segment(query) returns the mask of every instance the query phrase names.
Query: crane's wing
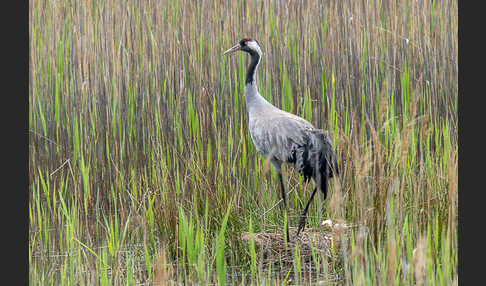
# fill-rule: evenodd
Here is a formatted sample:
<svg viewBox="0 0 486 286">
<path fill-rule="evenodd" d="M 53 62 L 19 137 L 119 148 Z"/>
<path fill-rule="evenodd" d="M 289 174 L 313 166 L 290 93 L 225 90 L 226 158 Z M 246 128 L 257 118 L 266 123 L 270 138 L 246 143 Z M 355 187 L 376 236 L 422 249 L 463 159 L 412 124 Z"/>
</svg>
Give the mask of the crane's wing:
<svg viewBox="0 0 486 286">
<path fill-rule="evenodd" d="M 266 158 L 273 159 L 283 162 L 288 162 L 293 150 L 298 146 L 302 146 L 306 144 L 308 140 L 308 130 L 315 130 L 315 127 L 310 123 L 299 117 L 289 113 L 282 112 L 277 114 L 272 114 L 272 116 L 262 116 L 250 119 L 249 126 L 251 137 L 258 152 Z"/>
<path fill-rule="evenodd" d="M 257 150 L 261 154 L 266 158 L 275 162 L 294 164 L 297 170 L 307 178 L 315 177 L 317 171 L 322 172 L 326 163 L 331 167 L 328 174 L 329 178 L 333 176 L 333 170 L 337 171 L 337 166 L 335 154 L 327 132 L 316 128 L 304 119 L 289 113 L 282 112 L 271 116 L 261 116 L 250 120 L 250 134 Z"/>
</svg>

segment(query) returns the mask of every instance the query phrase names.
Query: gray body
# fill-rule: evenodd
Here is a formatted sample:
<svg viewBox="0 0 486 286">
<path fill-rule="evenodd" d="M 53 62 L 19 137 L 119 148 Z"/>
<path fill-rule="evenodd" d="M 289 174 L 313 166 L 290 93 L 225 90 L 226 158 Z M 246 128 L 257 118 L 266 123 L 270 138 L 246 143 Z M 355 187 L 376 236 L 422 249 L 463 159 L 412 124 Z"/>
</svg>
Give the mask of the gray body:
<svg viewBox="0 0 486 286">
<path fill-rule="evenodd" d="M 277 171 L 280 171 L 282 163 L 288 163 L 294 165 L 298 172 L 304 175 L 306 179 L 317 176 L 317 171 L 322 165 L 316 157 L 320 151 L 325 151 L 327 157 L 331 164 L 335 166 L 335 156 L 333 151 L 332 144 L 327 133 L 314 127 L 311 123 L 302 118 L 279 109 L 263 98 L 258 91 L 256 84 L 253 82 L 245 84 L 245 94 L 246 106 L 249 117 L 249 131 L 256 150 L 264 157 L 270 160 L 270 161 Z M 332 177 L 332 169 L 330 169 L 328 174 Z"/>
</svg>

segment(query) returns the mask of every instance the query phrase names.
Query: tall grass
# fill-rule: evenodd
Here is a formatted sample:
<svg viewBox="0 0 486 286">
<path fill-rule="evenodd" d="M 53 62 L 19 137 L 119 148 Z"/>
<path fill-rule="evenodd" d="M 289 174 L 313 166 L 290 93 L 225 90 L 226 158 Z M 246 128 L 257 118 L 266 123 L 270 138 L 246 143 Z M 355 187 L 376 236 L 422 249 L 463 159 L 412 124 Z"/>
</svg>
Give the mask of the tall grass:
<svg viewBox="0 0 486 286">
<path fill-rule="evenodd" d="M 349 285 L 427 285 L 457 284 L 457 1 L 217 1 L 54 1 L 30 0 L 29 19 L 30 49 L 29 102 L 29 276 L 31 285 L 83 284 L 121 285 L 185 283 L 267 284 L 328 282 Z M 342 259 L 333 261 L 316 253 L 313 258 L 315 273 L 309 276 L 296 248 L 293 266 L 264 264 L 255 246 L 241 239 L 241 232 L 282 231 L 283 218 L 276 204 L 280 199 L 275 173 L 255 150 L 249 137 L 243 89 L 245 69 L 249 61 L 244 54 L 224 58 L 221 52 L 248 35 L 257 39 L 264 49 L 257 80 L 261 94 L 278 107 L 301 116 L 318 126 L 331 132 L 342 168 L 341 176 L 332 180 L 330 195 L 325 202 L 315 201 L 309 209 L 308 227 L 318 227 L 322 216 L 359 225 L 336 251 Z M 284 169 L 289 193 L 290 225 L 295 225 L 313 186 L 305 184 L 291 168 Z"/>
</svg>

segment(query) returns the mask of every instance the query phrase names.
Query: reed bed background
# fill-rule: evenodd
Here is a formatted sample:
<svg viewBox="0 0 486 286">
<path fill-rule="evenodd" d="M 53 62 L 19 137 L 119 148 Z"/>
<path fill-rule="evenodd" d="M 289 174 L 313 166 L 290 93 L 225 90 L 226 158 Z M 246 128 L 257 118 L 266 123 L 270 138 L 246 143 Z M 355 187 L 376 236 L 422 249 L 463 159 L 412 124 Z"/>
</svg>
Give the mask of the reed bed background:
<svg viewBox="0 0 486 286">
<path fill-rule="evenodd" d="M 339 1 L 193 1 L 177 0 L 155 1 L 61 1 L 29 0 L 30 57 L 29 68 L 29 273 L 30 285 L 138 285 L 197 284 L 266 285 L 326 283 L 332 285 L 457 285 L 457 69 L 457 1 L 391 1 L 387 0 Z M 266 264 L 256 245 L 241 238 L 243 232 L 279 232 L 284 228 L 275 173 L 254 149 L 248 132 L 243 87 L 248 60 L 244 54 L 224 58 L 221 53 L 244 37 L 254 37 L 262 44 L 264 55 L 257 78 L 261 94 L 278 107 L 304 117 L 318 127 L 331 132 L 343 173 L 331 181 L 329 198 L 322 203 L 316 198 L 309 211 L 308 228 L 319 228 L 320 219 L 344 220 L 357 226 L 334 251 L 339 260 L 313 253 L 312 261 L 302 261 L 297 248 L 291 266 L 281 262 Z M 314 184 L 306 185 L 292 168 L 283 169 L 289 196 L 290 223 L 294 226 Z"/>
</svg>

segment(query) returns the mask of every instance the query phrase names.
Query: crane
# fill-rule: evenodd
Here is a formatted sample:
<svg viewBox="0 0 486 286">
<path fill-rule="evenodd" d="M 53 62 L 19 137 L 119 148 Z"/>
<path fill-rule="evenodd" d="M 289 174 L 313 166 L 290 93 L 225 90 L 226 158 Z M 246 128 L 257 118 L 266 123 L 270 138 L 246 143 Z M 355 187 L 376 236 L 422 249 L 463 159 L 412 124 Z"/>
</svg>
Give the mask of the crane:
<svg viewBox="0 0 486 286">
<path fill-rule="evenodd" d="M 271 163 L 277 172 L 285 209 L 285 214 L 288 218 L 288 207 L 281 167 L 283 163 L 292 164 L 298 172 L 303 175 L 306 182 L 312 178 L 316 185 L 300 217 L 297 235 L 305 228 L 305 222 L 309 206 L 317 190 L 321 191 L 326 199 L 328 187 L 328 179 L 338 173 L 338 169 L 335 152 L 330 139 L 328 133 L 316 128 L 305 119 L 279 109 L 270 103 L 260 95 L 256 81 L 257 69 L 262 57 L 262 50 L 258 42 L 252 38 L 244 38 L 240 42 L 224 52 L 223 55 L 241 51 L 248 53 L 252 59 L 246 73 L 244 90 L 246 107 L 249 117 L 249 131 L 256 150 Z M 286 239 L 290 243 L 289 227 L 286 223 Z"/>
</svg>

